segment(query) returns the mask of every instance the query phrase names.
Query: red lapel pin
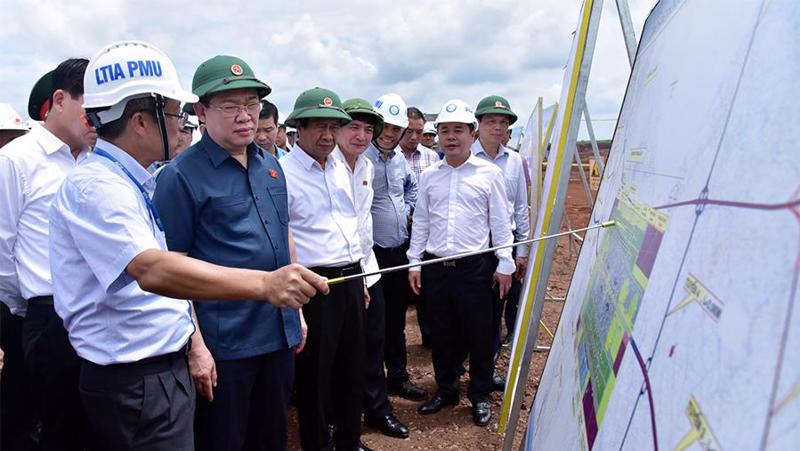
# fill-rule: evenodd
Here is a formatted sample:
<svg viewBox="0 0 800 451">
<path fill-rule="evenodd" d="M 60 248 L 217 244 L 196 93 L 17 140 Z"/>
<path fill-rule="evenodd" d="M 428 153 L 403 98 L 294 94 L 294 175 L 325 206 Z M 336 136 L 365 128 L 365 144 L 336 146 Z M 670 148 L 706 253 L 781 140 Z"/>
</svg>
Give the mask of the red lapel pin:
<svg viewBox="0 0 800 451">
<path fill-rule="evenodd" d="M 269 171 L 269 175 L 273 178 L 277 179 L 278 177 L 278 172 L 274 169 L 270 169 Z"/>
</svg>

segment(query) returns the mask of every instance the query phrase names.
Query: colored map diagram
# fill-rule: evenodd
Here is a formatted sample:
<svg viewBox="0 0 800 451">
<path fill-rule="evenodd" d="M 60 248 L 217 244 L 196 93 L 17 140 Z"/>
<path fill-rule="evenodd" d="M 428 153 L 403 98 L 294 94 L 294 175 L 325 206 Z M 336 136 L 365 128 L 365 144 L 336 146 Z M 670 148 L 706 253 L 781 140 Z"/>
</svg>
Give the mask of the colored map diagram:
<svg viewBox="0 0 800 451">
<path fill-rule="evenodd" d="M 630 332 L 635 321 L 640 305 L 666 225 L 666 216 L 644 205 L 636 204 L 627 191 L 622 189 L 612 208 L 611 218 L 618 224 L 604 236 L 598 256 L 591 269 L 591 276 L 576 327 L 576 347 L 578 351 L 579 369 L 579 379 L 583 386 L 580 395 L 588 441 L 591 448 L 603 418 L 616 380 L 616 376 L 631 337 Z"/>
<path fill-rule="evenodd" d="M 590 222 L 617 221 L 617 226 L 587 232 L 529 420 L 525 449 L 642 451 L 800 450 L 800 151 L 800 63 L 794 43 L 800 41 L 800 3 L 795 0 L 746 0 L 735 3 L 662 0 L 655 6 L 645 25 L 606 167 Z"/>
</svg>

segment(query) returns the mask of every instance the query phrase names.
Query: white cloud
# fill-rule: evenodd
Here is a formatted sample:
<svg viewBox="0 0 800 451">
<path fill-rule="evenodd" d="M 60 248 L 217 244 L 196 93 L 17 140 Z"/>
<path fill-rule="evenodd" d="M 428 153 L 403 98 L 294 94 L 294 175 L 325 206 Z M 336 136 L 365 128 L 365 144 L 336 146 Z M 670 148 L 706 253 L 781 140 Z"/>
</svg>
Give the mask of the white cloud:
<svg viewBox="0 0 800 451">
<path fill-rule="evenodd" d="M 427 112 L 436 112 L 445 100 L 455 97 L 474 103 L 487 94 L 504 94 L 521 117 L 527 116 L 540 95 L 547 105 L 557 100 L 581 2 L 558 0 L 524 2 L 512 0 L 376 1 L 359 0 L 288 2 L 188 2 L 178 0 L 125 2 L 121 0 L 59 2 L 54 0 L 19 1 L 4 6 L 4 26 L 0 31 L 0 48 L 5 59 L 0 71 L 4 98 L 24 114 L 30 89 L 38 77 L 67 57 L 91 56 L 104 45 L 123 38 L 148 41 L 165 51 L 174 61 L 185 85 L 190 86 L 193 72 L 201 62 L 219 53 L 241 56 L 274 89 L 269 98 L 286 112 L 301 91 L 319 85 L 335 90 L 343 99 L 356 96 L 371 100 L 386 92 L 395 92 Z M 614 1 L 606 0 L 588 93 L 589 106 L 594 119 L 616 116 L 629 74 Z M 631 0 L 631 8 L 638 34 L 653 0 Z"/>
</svg>

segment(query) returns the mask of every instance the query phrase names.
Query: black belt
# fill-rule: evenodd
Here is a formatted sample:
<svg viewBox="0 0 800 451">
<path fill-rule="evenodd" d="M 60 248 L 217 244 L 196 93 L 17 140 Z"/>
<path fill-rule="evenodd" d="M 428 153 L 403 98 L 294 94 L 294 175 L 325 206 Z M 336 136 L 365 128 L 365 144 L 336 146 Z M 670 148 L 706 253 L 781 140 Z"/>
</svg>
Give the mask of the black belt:
<svg viewBox="0 0 800 451">
<path fill-rule="evenodd" d="M 482 259 L 488 258 L 484 255 L 473 255 L 471 256 L 463 257 L 458 259 L 446 260 L 437 263 L 434 265 L 440 265 L 446 268 L 454 268 L 461 267 L 474 264 Z M 422 260 L 425 261 L 434 259 L 441 258 L 433 254 L 427 253 L 429 252 L 424 252 Z"/>
<path fill-rule="evenodd" d="M 54 306 L 54 301 L 53 296 L 37 296 L 27 300 L 28 305 L 37 305 Z"/>
<path fill-rule="evenodd" d="M 135 362 L 119 363 L 107 365 L 99 365 L 85 359 L 82 359 L 83 364 L 92 370 L 99 370 L 108 373 L 109 377 L 113 377 L 114 373 L 127 376 L 143 376 L 166 370 L 172 367 L 175 361 L 186 359 L 189 348 L 188 342 L 177 351 L 157 356 L 146 358 Z"/>
<path fill-rule="evenodd" d="M 343 277 L 352 275 L 361 274 L 362 270 L 360 262 L 356 262 L 348 265 L 337 267 L 313 267 L 309 269 L 321 276 L 329 278 Z"/>
</svg>

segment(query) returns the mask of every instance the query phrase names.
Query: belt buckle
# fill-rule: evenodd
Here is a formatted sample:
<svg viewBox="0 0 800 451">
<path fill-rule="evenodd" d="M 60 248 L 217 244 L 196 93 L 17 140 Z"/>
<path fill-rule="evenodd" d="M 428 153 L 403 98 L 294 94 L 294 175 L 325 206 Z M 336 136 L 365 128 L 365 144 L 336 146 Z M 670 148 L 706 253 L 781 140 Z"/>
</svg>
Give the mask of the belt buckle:
<svg viewBox="0 0 800 451">
<path fill-rule="evenodd" d="M 455 268 L 456 266 L 456 261 L 454 260 L 448 260 L 443 262 L 443 266 L 446 267 L 450 267 Z"/>
</svg>

